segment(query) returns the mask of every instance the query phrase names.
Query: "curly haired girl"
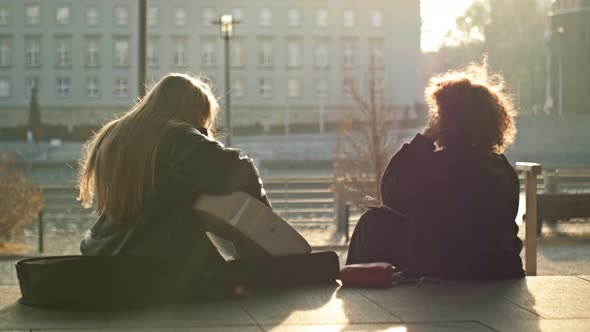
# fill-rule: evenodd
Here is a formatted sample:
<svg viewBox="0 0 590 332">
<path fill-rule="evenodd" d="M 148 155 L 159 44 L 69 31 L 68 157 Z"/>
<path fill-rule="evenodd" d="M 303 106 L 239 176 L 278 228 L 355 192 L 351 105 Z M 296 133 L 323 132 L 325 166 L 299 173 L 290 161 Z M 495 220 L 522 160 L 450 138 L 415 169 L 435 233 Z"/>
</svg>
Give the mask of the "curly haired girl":
<svg viewBox="0 0 590 332">
<path fill-rule="evenodd" d="M 502 152 L 514 141 L 516 132 L 514 116 L 516 112 L 511 97 L 506 93 L 501 75 L 489 75 L 486 61 L 482 65 L 472 64 L 463 70 L 444 73 L 431 78 L 425 90 L 425 97 L 430 109 L 430 118 L 424 130 L 394 154 L 382 177 L 381 188 L 383 206 L 368 211 L 361 217 L 351 240 L 347 263 L 385 261 L 402 268 L 407 266 L 414 275 L 430 275 L 454 279 L 482 279 L 522 277 L 524 273 L 519 255 L 522 248 L 521 240 L 517 237 L 518 227 L 515 222 L 519 197 L 519 181 L 515 171 Z"/>
</svg>

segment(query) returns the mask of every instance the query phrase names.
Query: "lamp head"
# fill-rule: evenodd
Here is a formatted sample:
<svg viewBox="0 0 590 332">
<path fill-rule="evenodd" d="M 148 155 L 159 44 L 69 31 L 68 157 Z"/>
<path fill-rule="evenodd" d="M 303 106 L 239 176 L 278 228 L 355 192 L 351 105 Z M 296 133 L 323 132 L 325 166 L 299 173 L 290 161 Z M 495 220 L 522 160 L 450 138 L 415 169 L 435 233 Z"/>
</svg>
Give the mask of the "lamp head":
<svg viewBox="0 0 590 332">
<path fill-rule="evenodd" d="M 233 26 L 234 22 L 233 17 L 231 14 L 224 14 L 220 16 L 220 21 L 221 33 L 222 37 L 232 37 L 233 35 Z"/>
</svg>

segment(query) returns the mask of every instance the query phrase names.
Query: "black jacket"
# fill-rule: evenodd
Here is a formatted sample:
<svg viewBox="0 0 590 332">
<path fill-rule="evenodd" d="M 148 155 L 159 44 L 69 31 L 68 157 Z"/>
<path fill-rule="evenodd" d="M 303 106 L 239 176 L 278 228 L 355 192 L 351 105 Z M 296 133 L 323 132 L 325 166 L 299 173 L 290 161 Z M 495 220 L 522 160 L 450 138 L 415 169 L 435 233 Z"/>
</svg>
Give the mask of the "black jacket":
<svg viewBox="0 0 590 332">
<path fill-rule="evenodd" d="M 171 256 L 180 255 L 197 256 L 209 262 L 221 261 L 221 257 L 207 237 L 198 217 L 192 210 L 192 206 L 200 194 L 221 195 L 240 190 L 244 191 L 270 207 L 257 170 L 251 159 L 244 156 L 237 150 L 228 148 L 204 135 L 204 130 L 181 125 L 177 125 L 168 131 L 158 148 L 156 170 L 156 188 L 153 192 L 145 194 L 145 207 L 141 214 L 127 220 L 111 220 L 103 214 L 87 233 L 81 244 L 81 252 L 85 255 L 113 255 L 124 254 L 162 256 Z"/>
<path fill-rule="evenodd" d="M 519 195 L 519 181 L 515 171 L 504 155 L 495 154 L 470 146 L 452 146 L 436 151 L 434 144 L 419 133 L 410 143 L 406 144 L 393 156 L 382 177 L 381 186 L 382 199 L 384 204 L 411 217 L 410 256 L 419 265 L 416 269 L 450 278 L 480 279 L 520 277 L 524 275 L 519 254 L 522 248 L 522 241 L 517 237 L 518 227 L 515 221 L 518 209 Z"/>
</svg>

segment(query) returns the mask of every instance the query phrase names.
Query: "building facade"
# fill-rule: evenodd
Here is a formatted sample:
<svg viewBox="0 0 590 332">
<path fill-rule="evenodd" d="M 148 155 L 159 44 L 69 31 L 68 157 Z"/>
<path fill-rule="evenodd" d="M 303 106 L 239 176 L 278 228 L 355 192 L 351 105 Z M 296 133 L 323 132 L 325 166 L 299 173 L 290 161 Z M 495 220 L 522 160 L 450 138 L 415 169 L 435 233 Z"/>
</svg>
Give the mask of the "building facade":
<svg viewBox="0 0 590 332">
<path fill-rule="evenodd" d="M 232 121 L 235 127 L 259 126 L 266 129 L 278 126 L 321 125 L 337 122 L 344 110 L 356 107 L 351 90 L 363 91 L 369 72 L 375 75 L 378 89 L 384 93 L 392 107 L 403 107 L 422 101 L 421 53 L 420 48 L 420 0 L 366 0 L 361 5 L 356 0 L 259 0 L 251 1 L 229 0 L 149 0 L 147 11 L 147 36 L 146 59 L 148 87 L 168 72 L 185 72 L 204 75 L 210 79 L 223 104 L 225 81 L 224 44 L 215 21 L 222 14 L 231 13 L 239 23 L 230 42 Z M 36 85 L 44 124 L 66 126 L 70 131 L 79 126 L 96 126 L 132 105 L 138 94 L 138 0 L 0 0 L 0 128 L 27 126 L 29 101 L 32 88 Z"/>
<path fill-rule="evenodd" d="M 553 4 L 550 16 L 551 20 L 549 46 L 549 55 L 550 59 L 549 72 L 550 81 L 547 91 L 547 103 L 555 114 L 590 114 L 590 0 L 556 0 Z"/>
</svg>

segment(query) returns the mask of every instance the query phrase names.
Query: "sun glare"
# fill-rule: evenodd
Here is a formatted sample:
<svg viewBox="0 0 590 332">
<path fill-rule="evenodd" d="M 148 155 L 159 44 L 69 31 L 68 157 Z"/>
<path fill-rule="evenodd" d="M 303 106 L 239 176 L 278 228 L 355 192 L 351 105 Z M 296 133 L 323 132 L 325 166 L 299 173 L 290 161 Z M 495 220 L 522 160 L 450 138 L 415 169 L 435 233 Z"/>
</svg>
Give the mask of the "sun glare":
<svg viewBox="0 0 590 332">
<path fill-rule="evenodd" d="M 432 0 L 421 0 L 421 16 L 423 21 L 422 25 L 421 40 L 421 48 L 423 52 L 430 52 L 438 50 L 446 35 L 449 30 L 454 30 L 455 26 L 455 21 L 458 16 L 461 16 L 474 0 L 454 0 L 450 1 Z"/>
</svg>

